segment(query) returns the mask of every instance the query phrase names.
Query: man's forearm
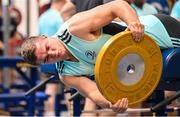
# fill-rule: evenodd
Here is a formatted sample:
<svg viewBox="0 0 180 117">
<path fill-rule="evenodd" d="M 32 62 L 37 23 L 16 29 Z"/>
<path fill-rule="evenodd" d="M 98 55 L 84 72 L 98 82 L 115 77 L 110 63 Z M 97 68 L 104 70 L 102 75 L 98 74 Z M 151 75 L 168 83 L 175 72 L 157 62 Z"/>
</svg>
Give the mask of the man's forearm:
<svg viewBox="0 0 180 117">
<path fill-rule="evenodd" d="M 115 18 L 118 17 L 122 20 L 128 24 L 134 22 L 139 22 L 139 20 L 138 16 L 134 10 L 126 1 L 121 0 L 117 0 L 113 2 L 111 2 L 111 3 L 113 7 L 111 7 L 112 11 L 112 15 L 113 14 Z"/>
<path fill-rule="evenodd" d="M 90 99 L 95 103 L 101 107 L 104 108 L 109 108 L 109 103 L 110 103 L 100 92 L 98 88 L 96 83 L 95 82 L 90 80 L 86 78 L 84 78 L 84 83 L 85 81 L 86 85 L 83 83 L 85 85 L 83 85 L 82 89 L 81 87 L 80 89 L 83 94 L 84 95 Z M 83 87 L 85 86 L 88 86 L 88 89 L 87 87 Z"/>
<path fill-rule="evenodd" d="M 110 102 L 106 99 L 104 97 L 100 92 L 98 88 L 97 87 L 96 83 L 85 77 L 63 77 L 61 80 L 67 85 L 78 90 L 82 95 L 90 99 L 95 103 L 103 108 L 109 108 L 109 104 Z"/>
<path fill-rule="evenodd" d="M 93 103 L 95 103 L 101 107 L 104 108 L 109 108 L 110 106 L 110 102 L 106 99 L 105 98 L 99 91 L 98 89 L 90 92 L 89 92 L 88 96 L 89 95 L 88 97 L 93 101 L 95 102 Z"/>
</svg>

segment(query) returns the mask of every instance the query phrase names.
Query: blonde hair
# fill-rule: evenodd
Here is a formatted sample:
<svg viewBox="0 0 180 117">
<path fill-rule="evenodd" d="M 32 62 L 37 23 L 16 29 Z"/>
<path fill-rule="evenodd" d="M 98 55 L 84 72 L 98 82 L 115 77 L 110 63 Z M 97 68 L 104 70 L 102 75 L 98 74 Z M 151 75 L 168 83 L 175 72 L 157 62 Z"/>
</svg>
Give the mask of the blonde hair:
<svg viewBox="0 0 180 117">
<path fill-rule="evenodd" d="M 35 54 L 36 46 L 35 44 L 37 39 L 40 39 L 38 38 L 42 36 L 33 36 L 28 38 L 22 43 L 23 44 L 19 47 L 18 52 L 18 54 L 22 57 L 23 57 L 24 60 L 29 63 L 34 65 L 38 65 L 37 64 L 36 62 L 37 58 Z"/>
</svg>

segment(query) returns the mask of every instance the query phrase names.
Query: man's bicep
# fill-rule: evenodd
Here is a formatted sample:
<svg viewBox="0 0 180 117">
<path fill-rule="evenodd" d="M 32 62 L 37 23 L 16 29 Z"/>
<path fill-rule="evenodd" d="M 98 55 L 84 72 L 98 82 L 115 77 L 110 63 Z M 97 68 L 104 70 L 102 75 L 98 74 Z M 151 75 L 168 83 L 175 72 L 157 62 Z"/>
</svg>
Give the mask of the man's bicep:
<svg viewBox="0 0 180 117">
<path fill-rule="evenodd" d="M 95 29 L 95 31 L 100 29 L 104 26 L 108 24 L 114 19 L 113 15 L 111 11 L 111 7 L 110 9 L 109 5 L 102 5 L 104 6 L 100 6 L 94 9 L 89 12 L 89 16 L 90 14 L 91 16 L 89 19 L 93 20 L 92 21 L 90 25 L 91 25 L 93 32 Z"/>
<path fill-rule="evenodd" d="M 97 6 L 97 7 L 87 11 L 81 12 L 75 15 L 69 20 L 70 24 L 71 24 L 69 28 L 73 34 L 78 35 L 78 37 L 82 36 L 83 37 L 82 35 L 86 35 L 92 32 L 98 31 L 99 30 L 104 26 L 110 23 L 113 19 L 114 18 L 112 13 L 112 9 L 110 5 L 110 4 L 106 3 L 108 4 Z M 82 31 L 79 31 L 80 30 Z"/>
</svg>

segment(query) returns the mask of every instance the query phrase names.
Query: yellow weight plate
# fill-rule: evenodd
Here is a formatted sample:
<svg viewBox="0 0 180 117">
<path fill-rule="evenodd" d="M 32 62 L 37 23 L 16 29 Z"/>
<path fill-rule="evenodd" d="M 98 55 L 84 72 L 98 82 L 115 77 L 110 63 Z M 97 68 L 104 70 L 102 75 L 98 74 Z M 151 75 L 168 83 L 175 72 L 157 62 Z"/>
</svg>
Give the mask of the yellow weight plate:
<svg viewBox="0 0 180 117">
<path fill-rule="evenodd" d="M 132 105 L 137 104 L 143 101 L 152 94 L 152 93 L 158 84 L 160 80 L 162 71 L 162 57 L 161 52 L 159 47 L 149 36 L 145 35 L 144 40 L 143 38 L 141 42 L 136 42 L 133 40 L 130 32 L 123 32 L 114 36 L 109 40 L 108 40 L 102 48 L 97 58 L 95 68 L 95 79 L 98 87 L 100 91 L 107 99 L 113 103 L 116 103 L 118 99 L 120 99 L 124 97 L 127 97 L 129 101 L 129 105 Z"/>
</svg>

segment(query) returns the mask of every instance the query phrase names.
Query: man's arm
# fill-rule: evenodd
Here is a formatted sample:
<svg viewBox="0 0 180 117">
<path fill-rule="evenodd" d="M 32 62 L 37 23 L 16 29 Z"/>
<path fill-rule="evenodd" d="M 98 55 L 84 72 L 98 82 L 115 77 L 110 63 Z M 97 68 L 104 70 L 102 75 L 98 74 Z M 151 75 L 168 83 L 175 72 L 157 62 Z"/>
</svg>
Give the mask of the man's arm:
<svg viewBox="0 0 180 117">
<path fill-rule="evenodd" d="M 118 100 L 117 103 L 113 104 L 113 105 L 106 99 L 104 97 L 99 91 L 95 82 L 85 77 L 78 77 L 70 76 L 66 76 L 61 78 L 61 81 L 68 86 L 69 86 L 78 90 L 83 96 L 87 97 L 93 101 L 95 103 L 103 108 L 110 108 L 116 112 L 123 112 L 127 109 L 128 103 L 127 99 L 123 98 L 122 100 Z"/>
<path fill-rule="evenodd" d="M 92 32 L 98 31 L 99 30 L 104 26 L 110 23 L 116 18 L 118 17 L 128 25 L 128 29 L 132 32 L 133 36 L 135 39 L 139 39 L 143 37 L 144 33 L 144 28 L 142 24 L 140 22 L 136 13 L 126 1 L 120 0 L 116 0 L 106 4 L 98 6 L 92 9 L 78 14 L 73 16 L 69 21 L 71 25 L 73 28 L 72 32 L 75 32 L 72 34 L 81 35 L 87 35 L 87 33 Z M 80 30 L 82 31 L 79 31 Z"/>
<path fill-rule="evenodd" d="M 68 76 L 64 76 L 66 77 L 62 77 L 61 80 L 63 83 L 70 87 L 77 89 L 81 94 L 82 95 L 86 97 L 87 97 L 100 106 L 104 108 L 108 108 L 109 106 L 109 101 L 105 99 L 99 91 L 96 85 L 96 83 L 85 77 L 80 77 Z"/>
</svg>

